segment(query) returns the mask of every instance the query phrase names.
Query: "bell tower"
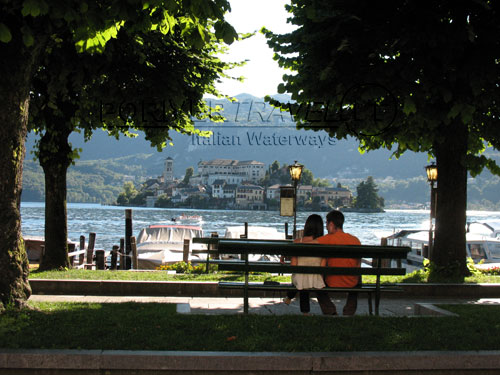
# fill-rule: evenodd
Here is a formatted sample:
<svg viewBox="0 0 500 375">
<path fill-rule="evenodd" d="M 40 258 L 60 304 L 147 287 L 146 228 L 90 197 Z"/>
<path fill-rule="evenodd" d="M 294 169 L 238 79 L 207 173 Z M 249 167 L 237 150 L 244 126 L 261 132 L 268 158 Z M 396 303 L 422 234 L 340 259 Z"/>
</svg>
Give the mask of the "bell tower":
<svg viewBox="0 0 500 375">
<path fill-rule="evenodd" d="M 163 175 L 164 181 L 165 183 L 173 181 L 173 160 L 170 156 L 165 159 Z"/>
</svg>

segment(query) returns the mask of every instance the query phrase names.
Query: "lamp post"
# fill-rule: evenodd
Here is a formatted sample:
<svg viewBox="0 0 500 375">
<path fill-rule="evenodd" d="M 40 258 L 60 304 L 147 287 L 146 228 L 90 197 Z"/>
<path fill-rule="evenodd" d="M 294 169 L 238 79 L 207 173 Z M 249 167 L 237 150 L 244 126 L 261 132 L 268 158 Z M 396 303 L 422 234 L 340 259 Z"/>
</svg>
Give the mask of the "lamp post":
<svg viewBox="0 0 500 375">
<path fill-rule="evenodd" d="M 438 174 L 437 167 L 434 162 L 429 165 L 425 167 L 427 176 L 427 179 L 430 184 L 431 189 L 430 210 L 430 226 L 429 233 L 428 250 L 428 254 L 430 260 L 431 258 L 432 251 L 433 245 L 433 218 L 435 218 L 436 204 L 436 194 L 434 185 L 437 180 Z"/>
<path fill-rule="evenodd" d="M 300 180 L 302 172 L 304 166 L 295 161 L 294 164 L 289 166 L 289 171 L 293 182 L 294 192 L 294 199 L 293 208 L 294 214 L 293 233 L 293 237 L 295 240 L 296 236 L 296 222 L 297 200 L 297 187 L 298 183 Z"/>
</svg>

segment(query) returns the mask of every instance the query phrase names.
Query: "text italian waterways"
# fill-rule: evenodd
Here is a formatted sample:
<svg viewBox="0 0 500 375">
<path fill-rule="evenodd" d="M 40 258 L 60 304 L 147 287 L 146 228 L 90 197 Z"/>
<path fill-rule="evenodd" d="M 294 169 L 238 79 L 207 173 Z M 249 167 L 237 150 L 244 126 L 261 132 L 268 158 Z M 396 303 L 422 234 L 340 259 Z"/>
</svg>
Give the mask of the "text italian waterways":
<svg viewBox="0 0 500 375">
<path fill-rule="evenodd" d="M 331 146 L 335 145 L 336 140 L 326 135 L 310 134 L 312 135 L 296 134 L 290 134 L 286 135 L 275 133 L 270 134 L 261 132 L 253 132 L 247 131 L 245 135 L 229 135 L 219 132 L 215 132 L 209 137 L 203 137 L 196 135 L 192 135 L 191 139 L 192 145 L 199 146 L 241 146 L 245 145 L 254 146 L 305 146 L 321 148 L 327 146 Z"/>
</svg>

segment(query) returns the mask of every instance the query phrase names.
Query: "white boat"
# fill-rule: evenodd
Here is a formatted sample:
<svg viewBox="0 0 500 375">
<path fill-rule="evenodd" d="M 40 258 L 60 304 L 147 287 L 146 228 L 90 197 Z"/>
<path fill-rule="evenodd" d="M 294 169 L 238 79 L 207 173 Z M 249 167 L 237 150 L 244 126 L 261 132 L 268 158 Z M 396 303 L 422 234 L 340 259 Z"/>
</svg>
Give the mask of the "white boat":
<svg viewBox="0 0 500 375">
<path fill-rule="evenodd" d="M 201 215 L 189 215 L 183 214 L 181 215 L 176 217 L 172 219 L 172 221 L 178 224 L 190 224 L 192 225 L 197 224 L 201 224 L 203 220 Z"/>
<path fill-rule="evenodd" d="M 500 238 L 500 221 L 482 221 L 480 222 L 475 222 L 467 223 L 467 232 L 485 235 L 486 236 L 496 238 Z"/>
<path fill-rule="evenodd" d="M 481 265 L 476 265 L 480 268 L 487 268 L 498 267 L 500 264 L 500 239 L 494 238 L 476 233 L 466 232 L 466 256 L 472 258 L 475 263 L 484 263 Z M 407 263 L 410 267 L 409 272 L 422 267 L 424 258 L 428 258 L 427 251 L 429 232 L 426 230 L 402 230 L 387 237 L 388 245 L 399 246 L 408 246 L 412 249 L 407 258 Z"/>
<path fill-rule="evenodd" d="M 202 244 L 192 244 L 192 237 L 203 237 L 203 232 L 201 226 L 191 225 L 151 225 L 140 230 L 137 240 L 138 269 L 154 269 L 163 264 L 172 264 L 178 262 L 183 261 L 184 240 L 189 240 L 189 260 L 201 260 L 206 259 L 206 254 L 191 254 L 192 249 L 200 250 L 206 249 L 206 245 Z"/>
<path fill-rule="evenodd" d="M 245 238 L 252 239 L 283 240 L 285 240 L 285 232 L 279 232 L 276 228 L 272 227 L 254 226 L 247 226 L 247 237 Z M 243 235 L 245 235 L 245 226 L 231 226 L 225 228 L 225 233 L 224 238 L 231 239 L 242 238 Z M 266 255 L 258 254 L 249 254 L 249 261 L 272 261 L 274 262 L 279 261 L 279 256 Z M 236 255 L 230 255 L 229 257 L 235 258 L 239 257 Z"/>
</svg>

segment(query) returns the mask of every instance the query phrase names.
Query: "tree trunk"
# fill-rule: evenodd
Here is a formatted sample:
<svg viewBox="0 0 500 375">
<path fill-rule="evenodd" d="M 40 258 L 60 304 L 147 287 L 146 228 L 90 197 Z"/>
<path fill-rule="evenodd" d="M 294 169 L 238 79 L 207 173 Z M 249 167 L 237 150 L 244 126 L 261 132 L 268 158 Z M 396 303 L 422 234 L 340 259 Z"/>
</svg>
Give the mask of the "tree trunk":
<svg viewBox="0 0 500 375">
<path fill-rule="evenodd" d="M 68 142 L 68 137 L 71 131 L 70 129 L 62 129 L 55 130 L 51 128 L 47 130 L 40 140 L 40 150 L 39 159 L 45 175 L 45 251 L 40 266 L 40 270 L 58 269 L 62 269 L 70 266 L 68 257 L 67 236 L 67 216 L 66 195 L 67 191 L 66 180 L 67 170 L 71 162 L 71 148 Z"/>
<path fill-rule="evenodd" d="M 36 50 L 27 51 L 22 41 L 13 39 L 10 43 L 2 44 L 0 51 L 2 58 L 0 58 L 0 138 L 2 142 L 0 149 L 0 173 L 2 177 L 0 183 L 0 230 L 2 234 L 0 244 L 0 310 L 9 305 L 19 308 L 23 306 L 32 292 L 28 282 L 29 266 L 27 256 L 21 234 L 20 202 L 22 187 L 22 165 L 25 154 L 25 148 L 24 144 L 27 133 L 30 82 L 32 77 L 35 58 L 37 54 Z"/>
<path fill-rule="evenodd" d="M 467 169 L 466 165 L 467 143 L 467 126 L 458 119 L 448 126 L 442 126 L 440 133 L 442 141 L 434 146 L 438 171 L 438 177 L 436 211 L 436 228 L 434 245 L 432 253 L 432 260 L 435 266 L 431 273 L 431 278 L 436 280 L 461 281 L 468 273 L 466 262 L 466 237 L 465 233 L 466 223 L 467 191 Z"/>
</svg>

